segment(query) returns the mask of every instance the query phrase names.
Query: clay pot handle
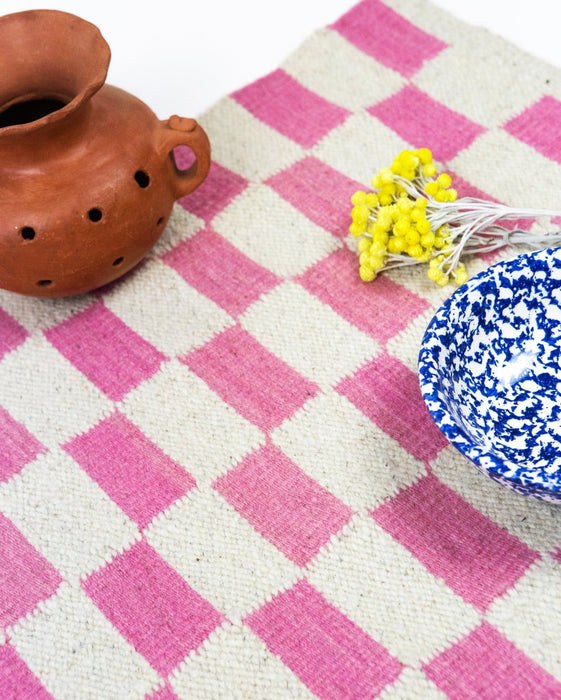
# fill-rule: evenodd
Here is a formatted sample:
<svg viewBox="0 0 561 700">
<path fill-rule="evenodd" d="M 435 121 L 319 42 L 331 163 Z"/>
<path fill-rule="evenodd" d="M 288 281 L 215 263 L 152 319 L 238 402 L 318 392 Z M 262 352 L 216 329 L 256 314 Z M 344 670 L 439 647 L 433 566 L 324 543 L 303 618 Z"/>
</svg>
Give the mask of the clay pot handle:
<svg viewBox="0 0 561 700">
<path fill-rule="evenodd" d="M 186 170 L 179 170 L 173 161 L 175 171 L 172 185 L 175 199 L 185 196 L 197 188 L 204 180 L 209 172 L 210 164 L 210 142 L 204 130 L 194 119 L 182 118 L 174 114 L 165 122 L 160 122 L 163 128 L 160 140 L 160 153 L 168 158 L 174 148 L 181 145 L 186 146 L 192 150 L 197 160 Z"/>
</svg>

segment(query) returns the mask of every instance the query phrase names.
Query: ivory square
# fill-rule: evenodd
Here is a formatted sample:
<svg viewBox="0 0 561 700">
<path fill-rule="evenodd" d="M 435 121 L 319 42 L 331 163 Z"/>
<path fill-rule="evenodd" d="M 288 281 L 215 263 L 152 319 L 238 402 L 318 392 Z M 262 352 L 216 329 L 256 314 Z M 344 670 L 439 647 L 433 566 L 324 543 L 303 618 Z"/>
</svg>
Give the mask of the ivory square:
<svg viewBox="0 0 561 700">
<path fill-rule="evenodd" d="M 213 228 L 248 257 L 281 277 L 298 274 L 340 246 L 340 242 L 328 232 L 311 221 L 268 186 L 263 184 L 255 184 L 250 186 L 213 220 Z M 267 222 L 266 227 L 262 224 L 265 218 Z"/>
<path fill-rule="evenodd" d="M 130 545 L 140 535 L 136 524 L 126 516 L 100 487 L 62 450 L 52 450 L 24 468 L 17 477 L 0 487 L 0 509 L 18 528 L 35 548 L 44 555 L 67 580 L 77 581 Z"/>
<path fill-rule="evenodd" d="M 260 639 L 244 624 L 233 625 L 227 624 L 217 630 L 201 648 L 196 655 L 191 655 L 171 677 L 170 682 L 176 694 L 183 700 L 200 697 L 210 696 L 216 700 L 229 700 L 233 698 L 245 698 L 249 700 L 284 700 L 288 697 L 300 700 L 311 700 L 316 697 L 306 687 L 282 662 L 279 658 L 271 653 Z"/>
<path fill-rule="evenodd" d="M 405 83 L 404 78 L 396 72 L 375 61 L 357 48 L 337 32 L 326 28 L 315 33 L 300 46 L 283 64 L 283 68 L 306 87 L 330 101 L 352 111 L 356 111 L 388 97 L 399 90 Z"/>
<path fill-rule="evenodd" d="M 185 578 L 191 586 L 232 622 L 240 621 L 242 617 L 273 593 L 292 584 L 300 574 L 300 569 L 286 558 L 270 543 L 255 531 L 247 521 L 213 489 L 195 491 L 167 511 L 164 517 L 156 518 L 145 533 L 147 540 L 161 556 Z"/>
<path fill-rule="evenodd" d="M 264 441 L 264 434 L 229 406 L 210 389 L 205 382 L 177 360 L 172 360 L 157 374 L 127 396 L 121 407 L 122 411 L 154 442 L 173 459 L 180 463 L 200 484 L 215 478 Z"/>
<path fill-rule="evenodd" d="M 345 614 L 404 663 L 414 665 L 428 659 L 438 651 L 476 626 L 481 621 L 477 612 L 425 569 L 423 565 L 368 517 L 357 517 L 345 535 L 320 554 L 309 570 L 308 580 Z"/>
<path fill-rule="evenodd" d="M 261 121 L 230 97 L 225 97 L 201 115 L 198 120 L 208 134 L 213 147 L 213 159 L 234 172 L 250 180 L 264 179 L 302 157 L 304 152 L 301 146 Z"/>
<path fill-rule="evenodd" d="M 272 433 L 272 439 L 298 466 L 335 496 L 356 510 L 364 510 L 379 503 L 415 481 L 426 473 L 423 465 L 402 448 L 389 436 L 376 426 L 346 398 L 334 392 L 327 392 L 309 401 L 299 412 Z"/>
<path fill-rule="evenodd" d="M 34 616 L 26 619 L 10 632 L 11 641 L 20 655 L 50 693 L 57 698 L 76 698 L 78 692 L 87 690 L 87 700 L 106 700 L 113 697 L 122 700 L 139 700 L 155 688 L 160 680 L 155 670 L 125 640 L 81 589 L 62 584 L 55 596 L 47 601 Z"/>
<path fill-rule="evenodd" d="M 250 307 L 240 320 L 243 327 L 263 345 L 302 374 L 323 387 L 332 386 L 340 379 L 353 371 L 365 361 L 378 353 L 379 346 L 373 339 L 358 329 L 298 284 L 287 282 L 278 286 Z"/>
<path fill-rule="evenodd" d="M 137 333 L 163 353 L 171 357 L 184 353 L 205 342 L 215 334 L 233 322 L 230 316 L 221 308 L 186 283 L 177 272 L 161 261 L 152 261 L 141 274 L 132 277 L 126 285 L 119 285 L 104 296 L 104 302 L 107 307 Z"/>
<path fill-rule="evenodd" d="M 6 356 L 0 364 L 0 400 L 3 406 L 15 419 L 21 423 L 41 442 L 48 447 L 55 446 L 67 440 L 74 435 L 85 430 L 110 413 L 113 405 L 101 391 L 53 347 L 43 335 L 36 334 L 30 337 L 18 348 Z"/>
</svg>

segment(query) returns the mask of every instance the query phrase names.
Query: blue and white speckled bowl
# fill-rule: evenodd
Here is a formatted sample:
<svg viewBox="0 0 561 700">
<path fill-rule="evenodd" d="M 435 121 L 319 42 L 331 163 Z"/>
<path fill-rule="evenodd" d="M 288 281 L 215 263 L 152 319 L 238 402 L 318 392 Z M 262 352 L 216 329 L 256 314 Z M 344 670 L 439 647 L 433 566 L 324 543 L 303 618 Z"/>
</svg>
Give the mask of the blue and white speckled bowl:
<svg viewBox="0 0 561 700">
<path fill-rule="evenodd" d="M 427 328 L 419 356 L 420 385 L 424 400 L 435 422 L 447 438 L 482 471 L 501 484 L 517 492 L 551 502 L 561 501 L 561 248 L 522 255 L 511 261 L 494 265 L 465 283 L 440 308 Z"/>
</svg>

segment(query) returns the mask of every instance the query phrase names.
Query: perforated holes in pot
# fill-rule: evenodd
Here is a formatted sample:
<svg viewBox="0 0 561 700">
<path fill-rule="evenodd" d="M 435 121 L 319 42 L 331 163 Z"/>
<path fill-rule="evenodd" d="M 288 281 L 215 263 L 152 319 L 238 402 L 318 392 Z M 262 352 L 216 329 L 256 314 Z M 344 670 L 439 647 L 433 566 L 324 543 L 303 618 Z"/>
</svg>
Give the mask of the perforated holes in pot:
<svg viewBox="0 0 561 700">
<path fill-rule="evenodd" d="M 95 223 L 99 222 L 102 219 L 103 215 L 102 211 L 98 208 L 93 208 L 88 211 L 88 216 L 90 220 L 91 221 Z"/>
<path fill-rule="evenodd" d="M 124 261 L 124 257 L 120 256 L 114 260 L 112 264 L 116 267 L 121 265 Z"/>
<path fill-rule="evenodd" d="M 141 170 L 137 170 L 134 175 L 134 178 L 140 188 L 147 188 L 150 183 L 150 176 L 145 171 Z"/>
<path fill-rule="evenodd" d="M 28 226 L 24 226 L 21 230 L 20 232 L 21 236 L 24 240 L 30 241 L 34 239 L 36 234 L 34 229 L 32 227 Z"/>
<path fill-rule="evenodd" d="M 51 285 L 52 285 L 52 280 L 46 279 L 42 279 L 37 282 L 37 286 L 43 287 L 47 287 Z"/>
</svg>

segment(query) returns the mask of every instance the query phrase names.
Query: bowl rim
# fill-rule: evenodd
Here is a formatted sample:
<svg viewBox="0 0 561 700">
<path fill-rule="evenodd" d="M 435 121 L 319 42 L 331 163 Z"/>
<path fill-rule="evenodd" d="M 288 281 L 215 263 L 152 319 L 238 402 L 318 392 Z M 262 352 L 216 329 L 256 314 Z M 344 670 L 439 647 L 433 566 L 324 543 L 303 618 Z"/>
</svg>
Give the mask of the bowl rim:
<svg viewBox="0 0 561 700">
<path fill-rule="evenodd" d="M 509 260 L 500 261 L 479 272 L 451 294 L 435 312 L 425 331 L 418 356 L 418 376 L 422 396 L 429 413 L 439 429 L 454 447 L 480 470 L 496 480 L 509 485 L 516 491 L 529 492 L 535 495 L 556 496 L 561 499 L 561 470 L 558 470 L 556 479 L 552 479 L 553 474 L 546 474 L 542 466 L 535 469 L 536 476 L 541 475 L 541 481 L 536 482 L 512 473 L 505 473 L 507 464 L 517 470 L 521 465 L 499 458 L 482 445 L 477 445 L 462 429 L 450 412 L 439 385 L 439 367 L 436 361 L 434 350 L 429 347 L 430 340 L 442 345 L 437 331 L 446 328 L 451 308 L 474 289 L 494 276 L 498 270 L 522 268 L 527 266 L 530 260 L 541 259 L 558 261 L 557 267 L 561 268 L 561 248 L 549 248 L 521 254 Z"/>
</svg>

